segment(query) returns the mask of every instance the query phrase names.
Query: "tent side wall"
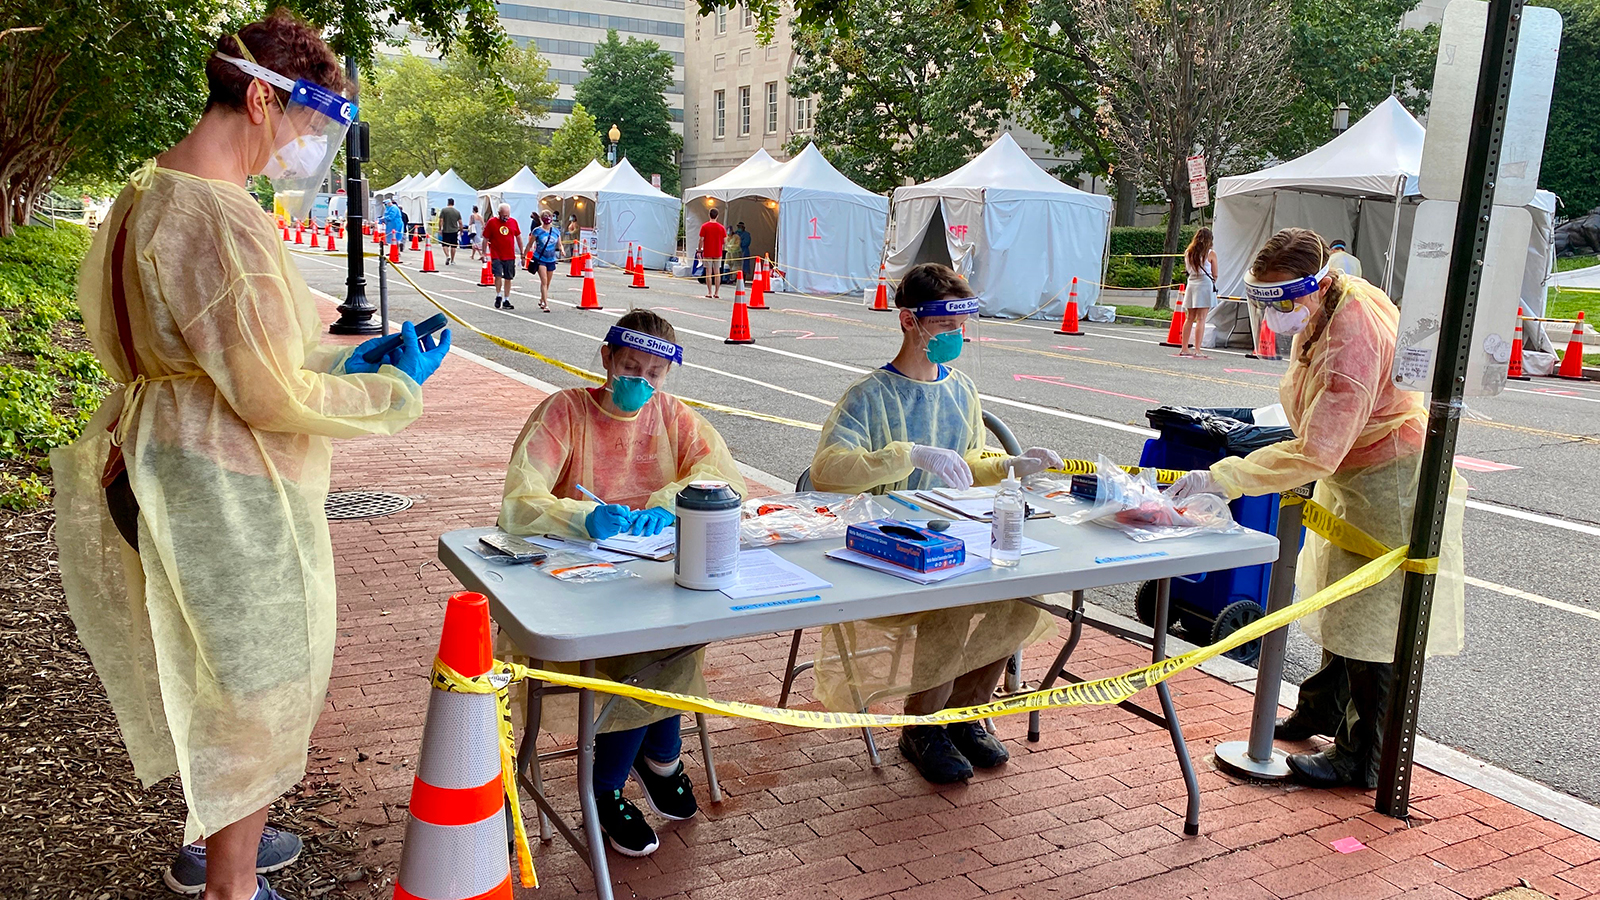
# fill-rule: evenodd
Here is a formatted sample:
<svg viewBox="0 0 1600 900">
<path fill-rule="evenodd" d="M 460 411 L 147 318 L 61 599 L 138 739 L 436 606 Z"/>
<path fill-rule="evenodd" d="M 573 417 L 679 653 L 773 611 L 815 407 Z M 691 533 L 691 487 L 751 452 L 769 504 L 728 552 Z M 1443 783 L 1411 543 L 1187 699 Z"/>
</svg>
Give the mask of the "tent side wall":
<svg viewBox="0 0 1600 900">
<path fill-rule="evenodd" d="M 1097 302 L 1105 241 L 1110 225 L 1110 207 L 1023 196 L 1010 196 L 1003 190 L 987 191 L 983 211 L 983 245 L 977 246 L 974 273 L 985 314 L 1011 319 L 1030 315 L 1055 316 L 1063 311 L 1073 277 L 1077 277 L 1080 310 Z"/>
<path fill-rule="evenodd" d="M 888 221 L 888 198 L 880 198 L 882 205 L 843 198 L 836 194 L 799 188 L 784 188 L 779 201 L 777 264 L 790 288 L 806 293 L 841 294 L 856 292 L 875 285 Z"/>
<path fill-rule="evenodd" d="M 668 197 L 655 198 L 621 193 L 601 192 L 594 207 L 596 228 L 596 259 L 620 267 L 625 262 L 629 244 L 642 245 L 646 268 L 664 268 L 667 257 L 675 254 L 680 205 L 675 199 Z"/>
</svg>

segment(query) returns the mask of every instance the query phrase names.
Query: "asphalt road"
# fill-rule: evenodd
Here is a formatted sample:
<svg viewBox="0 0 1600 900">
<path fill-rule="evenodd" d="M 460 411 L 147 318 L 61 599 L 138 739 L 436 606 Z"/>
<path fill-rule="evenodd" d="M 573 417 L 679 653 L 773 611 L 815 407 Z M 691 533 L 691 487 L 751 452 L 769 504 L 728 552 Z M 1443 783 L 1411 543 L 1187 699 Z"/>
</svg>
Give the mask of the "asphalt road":
<svg viewBox="0 0 1600 900">
<path fill-rule="evenodd" d="M 1421 726 L 1429 737 L 1591 802 L 1600 802 L 1600 771 L 1585 762 L 1600 759 L 1600 679 L 1593 661 L 1600 634 L 1600 492 L 1593 480 L 1600 449 L 1600 384 L 1535 379 L 1496 397 L 1471 400 L 1457 448 L 1466 470 L 1472 489 L 1466 522 L 1467 646 L 1462 656 L 1432 660 L 1427 669 Z M 630 290 L 614 268 L 596 276 L 604 311 L 576 311 L 581 280 L 555 275 L 552 313 L 538 311 L 536 280 L 519 271 L 514 312 L 494 311 L 492 289 L 477 286 L 479 269 L 462 254 L 439 274 L 417 274 L 421 253 L 407 253 L 402 268 L 450 310 L 476 326 L 578 367 L 596 370 L 598 342 L 614 319 L 633 305 L 653 308 L 674 322 L 687 362 L 666 387 L 675 394 L 818 424 L 850 382 L 895 354 L 899 330 L 891 314 L 871 312 L 858 299 L 769 294 L 767 311 L 751 312 L 754 346 L 725 345 L 733 288 L 724 285 L 720 301 L 700 299 L 704 286 L 649 273 L 649 290 Z M 1177 360 L 1156 329 L 1086 324 L 1083 337 L 1058 337 L 1052 323 L 985 321 L 956 365 L 977 379 L 987 409 L 1003 417 L 1024 444 L 1046 444 L 1066 456 L 1136 461 L 1149 432 L 1143 412 L 1160 405 L 1256 407 L 1275 402 L 1277 381 L 1289 365 L 1216 350 L 1210 360 Z M 737 459 L 788 480 L 808 466 L 816 438 L 814 430 L 710 412 Z M 457 329 L 455 344 L 560 387 L 582 384 L 575 376 Z M 343 255 L 336 258 L 300 256 L 301 269 L 314 289 L 345 296 Z M 436 310 L 401 279 L 390 278 L 390 319 L 422 319 Z M 1296 630 L 1291 634 L 1288 676 L 1297 682 L 1316 668 L 1320 650 Z M 1131 616 L 1133 586 L 1094 593 L 1093 602 Z M 369 259 L 369 296 L 377 300 L 375 262 Z"/>
</svg>

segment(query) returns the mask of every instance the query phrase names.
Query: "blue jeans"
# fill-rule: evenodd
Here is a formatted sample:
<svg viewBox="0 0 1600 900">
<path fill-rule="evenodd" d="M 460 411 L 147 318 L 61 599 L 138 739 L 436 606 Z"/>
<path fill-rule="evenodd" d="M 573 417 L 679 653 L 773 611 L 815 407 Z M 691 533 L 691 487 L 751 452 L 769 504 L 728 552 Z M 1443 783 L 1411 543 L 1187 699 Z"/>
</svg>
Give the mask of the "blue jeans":
<svg viewBox="0 0 1600 900">
<path fill-rule="evenodd" d="M 597 796 L 605 796 L 624 787 L 634 762 L 640 756 L 659 763 L 666 763 L 677 759 L 681 751 L 680 716 L 673 716 L 639 728 L 596 735 L 593 786 Z"/>
</svg>

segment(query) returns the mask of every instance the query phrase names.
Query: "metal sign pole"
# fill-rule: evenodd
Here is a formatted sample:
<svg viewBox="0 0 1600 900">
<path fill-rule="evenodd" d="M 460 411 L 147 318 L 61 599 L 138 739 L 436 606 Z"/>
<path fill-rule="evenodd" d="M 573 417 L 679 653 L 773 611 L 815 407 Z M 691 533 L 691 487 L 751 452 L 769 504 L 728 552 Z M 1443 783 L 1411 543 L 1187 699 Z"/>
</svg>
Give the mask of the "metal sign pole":
<svg viewBox="0 0 1600 900">
<path fill-rule="evenodd" d="M 1523 5 L 1522 0 L 1489 0 L 1487 27 L 1445 293 L 1445 299 L 1408 558 L 1419 560 L 1438 558 L 1453 471 L 1452 463 L 1468 367 L 1472 333 L 1487 247 L 1492 207 Z M 1394 817 L 1407 816 L 1417 720 L 1435 576 L 1407 570 L 1402 587 L 1402 607 L 1395 653 L 1396 675 L 1384 722 L 1376 810 Z"/>
</svg>

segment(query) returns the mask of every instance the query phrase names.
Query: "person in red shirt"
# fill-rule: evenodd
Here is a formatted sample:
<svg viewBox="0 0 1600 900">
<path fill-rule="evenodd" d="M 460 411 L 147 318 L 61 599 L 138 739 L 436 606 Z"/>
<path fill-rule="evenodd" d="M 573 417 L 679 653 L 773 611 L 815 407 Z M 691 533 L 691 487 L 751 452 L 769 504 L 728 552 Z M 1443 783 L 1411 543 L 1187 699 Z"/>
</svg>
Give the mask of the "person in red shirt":
<svg viewBox="0 0 1600 900">
<path fill-rule="evenodd" d="M 725 226 L 718 222 L 719 211 L 713 207 L 709 212 L 710 220 L 702 226 L 699 233 L 701 259 L 704 266 L 707 285 L 707 293 L 704 298 L 718 299 L 720 291 L 720 278 L 727 233 Z"/>
<path fill-rule="evenodd" d="M 510 296 L 511 285 L 517 266 L 517 260 L 521 256 L 523 244 L 520 228 L 512 216 L 509 204 L 503 203 L 498 206 L 496 216 L 486 221 L 484 231 L 496 293 L 495 309 L 514 309 Z"/>
</svg>

